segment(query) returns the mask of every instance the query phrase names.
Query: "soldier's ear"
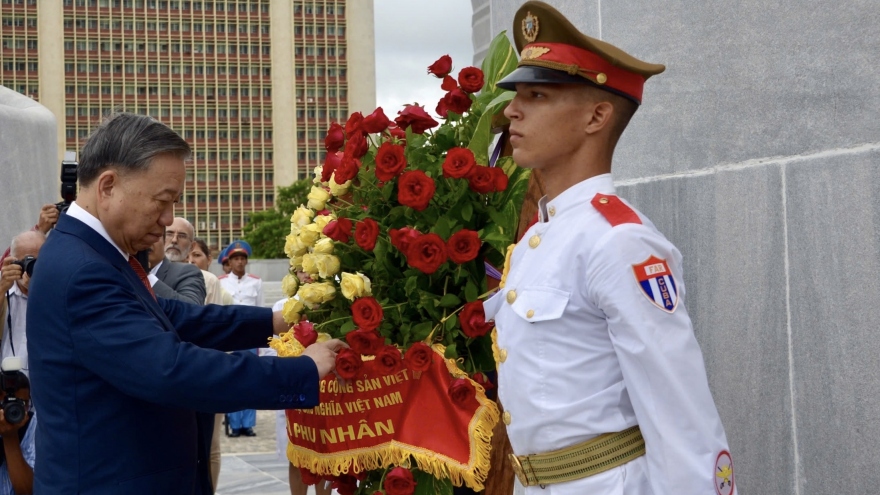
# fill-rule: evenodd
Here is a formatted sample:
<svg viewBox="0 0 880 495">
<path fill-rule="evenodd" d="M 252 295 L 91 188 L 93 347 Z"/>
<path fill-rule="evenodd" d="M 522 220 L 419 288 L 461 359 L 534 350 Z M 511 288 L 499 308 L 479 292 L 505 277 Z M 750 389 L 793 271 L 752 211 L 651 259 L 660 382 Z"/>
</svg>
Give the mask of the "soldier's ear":
<svg viewBox="0 0 880 495">
<path fill-rule="evenodd" d="M 614 107 L 612 103 L 607 101 L 599 101 L 592 104 L 592 109 L 588 114 L 585 131 L 588 134 L 594 134 L 610 126 L 613 119 L 614 111 Z"/>
</svg>

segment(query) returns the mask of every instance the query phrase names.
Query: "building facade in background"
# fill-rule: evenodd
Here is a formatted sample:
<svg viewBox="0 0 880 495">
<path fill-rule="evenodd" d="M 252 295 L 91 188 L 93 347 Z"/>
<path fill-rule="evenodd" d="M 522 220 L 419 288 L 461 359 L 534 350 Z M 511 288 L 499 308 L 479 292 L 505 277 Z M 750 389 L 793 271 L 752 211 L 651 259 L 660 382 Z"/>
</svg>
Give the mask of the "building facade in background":
<svg viewBox="0 0 880 495">
<path fill-rule="evenodd" d="M 253 0 L 249 1 L 127 0 L 0 0 L 0 84 L 36 99 L 55 113 L 58 123 L 58 150 L 79 150 L 91 130 L 108 113 L 121 110 L 150 115 L 172 127 L 194 147 L 193 159 L 188 164 L 184 196 L 175 213 L 188 218 L 212 247 L 220 247 L 239 237 L 251 212 L 273 208 L 276 187 L 287 186 L 324 162 L 323 136 L 331 121 L 344 121 L 351 111 L 372 111 L 375 107 L 375 74 L 372 0 Z"/>
</svg>

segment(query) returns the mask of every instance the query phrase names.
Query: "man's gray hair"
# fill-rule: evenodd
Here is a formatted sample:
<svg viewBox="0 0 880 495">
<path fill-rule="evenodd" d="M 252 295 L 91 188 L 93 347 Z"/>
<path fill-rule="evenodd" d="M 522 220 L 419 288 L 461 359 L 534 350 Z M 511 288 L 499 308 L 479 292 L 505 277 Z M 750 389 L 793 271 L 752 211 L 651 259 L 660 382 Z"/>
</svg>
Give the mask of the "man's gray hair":
<svg viewBox="0 0 880 495">
<path fill-rule="evenodd" d="M 195 234 L 194 227 L 190 221 L 183 217 L 176 217 L 175 216 L 174 221 L 181 220 L 184 225 L 189 231 L 189 236 L 191 239 L 194 238 Z"/>
<path fill-rule="evenodd" d="M 184 139 L 166 125 L 148 116 L 122 112 L 108 116 L 92 133 L 81 151 L 77 175 L 81 186 L 88 186 L 106 169 L 116 167 L 125 171 L 142 171 L 148 168 L 153 158 L 162 154 L 171 154 L 185 161 L 191 154 L 191 149 Z"/>
<path fill-rule="evenodd" d="M 30 242 L 42 244 L 45 241 L 46 237 L 42 232 L 35 230 L 30 230 L 17 234 L 12 240 L 10 247 L 10 254 L 13 258 L 18 259 L 17 253 L 19 252 L 18 249 L 23 243 L 30 243 Z"/>
</svg>

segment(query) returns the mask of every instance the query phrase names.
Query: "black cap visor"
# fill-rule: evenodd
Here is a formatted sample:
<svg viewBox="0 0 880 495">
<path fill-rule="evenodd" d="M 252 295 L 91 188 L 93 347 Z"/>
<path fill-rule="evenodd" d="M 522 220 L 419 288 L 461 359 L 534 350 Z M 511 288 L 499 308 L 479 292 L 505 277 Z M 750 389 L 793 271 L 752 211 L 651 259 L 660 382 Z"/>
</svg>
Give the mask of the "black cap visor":
<svg viewBox="0 0 880 495">
<path fill-rule="evenodd" d="M 496 86 L 507 90 L 515 90 L 515 84 L 519 83 L 542 84 L 590 84 L 590 80 L 578 75 L 572 75 L 565 72 L 544 67 L 523 65 L 517 68 L 503 79 L 495 84 Z"/>
</svg>

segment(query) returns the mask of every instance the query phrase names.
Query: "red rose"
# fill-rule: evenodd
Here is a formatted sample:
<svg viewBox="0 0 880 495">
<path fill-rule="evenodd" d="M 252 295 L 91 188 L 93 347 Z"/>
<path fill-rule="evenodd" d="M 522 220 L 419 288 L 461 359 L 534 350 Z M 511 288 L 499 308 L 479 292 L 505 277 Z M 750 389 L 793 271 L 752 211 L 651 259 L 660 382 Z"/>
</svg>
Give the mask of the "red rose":
<svg viewBox="0 0 880 495">
<path fill-rule="evenodd" d="M 413 133 L 422 134 L 426 130 L 439 125 L 435 120 L 426 113 L 423 107 L 416 105 L 406 105 L 404 110 L 398 112 L 398 117 L 394 120 L 398 127 L 404 130 L 411 126 Z"/>
<path fill-rule="evenodd" d="M 413 494 L 416 486 L 412 473 L 407 469 L 399 466 L 394 468 L 386 474 L 383 487 L 387 495 L 409 495 Z"/>
<path fill-rule="evenodd" d="M 400 229 L 390 229 L 389 234 L 392 245 L 405 255 L 412 241 L 421 236 L 420 232 L 414 229 L 405 227 Z"/>
<path fill-rule="evenodd" d="M 316 342 L 318 336 L 314 328 L 313 324 L 306 320 L 302 320 L 293 327 L 294 333 L 294 338 L 298 341 L 305 347 L 307 347 Z"/>
<path fill-rule="evenodd" d="M 369 134 L 382 132 L 392 123 L 385 114 L 382 108 L 378 107 L 373 113 L 363 119 L 361 128 L 364 132 Z"/>
<path fill-rule="evenodd" d="M 441 85 L 441 89 L 445 91 L 450 91 L 458 87 L 458 85 L 455 79 L 448 75 L 443 78 L 443 81 Z"/>
<path fill-rule="evenodd" d="M 322 168 L 321 181 L 324 182 L 328 182 L 333 174 L 337 169 L 341 162 L 343 154 L 339 152 L 328 152 Z"/>
<path fill-rule="evenodd" d="M 466 177 L 468 181 L 470 189 L 475 192 L 482 194 L 486 194 L 495 191 L 495 186 L 494 175 L 490 168 L 485 166 L 477 165 L 470 172 Z"/>
<path fill-rule="evenodd" d="M 401 369 L 403 362 L 401 356 L 400 350 L 396 347 L 392 345 L 385 345 L 376 355 L 376 364 L 381 373 L 386 374 L 391 374 L 395 373 Z"/>
<path fill-rule="evenodd" d="M 427 69 L 429 74 L 432 74 L 439 78 L 443 78 L 451 72 L 452 66 L 452 59 L 448 54 L 441 57 L 431 65 Z"/>
<path fill-rule="evenodd" d="M 398 200 L 401 205 L 408 206 L 418 211 L 422 211 L 427 207 L 435 192 L 436 187 L 433 179 L 429 177 L 421 170 L 416 170 L 403 173 L 400 177 L 398 184 Z"/>
<path fill-rule="evenodd" d="M 504 170 L 499 167 L 489 168 L 493 175 L 494 191 L 497 192 L 503 191 L 507 188 L 509 179 L 507 175 Z"/>
<path fill-rule="evenodd" d="M 355 179 L 360 169 L 361 163 L 359 159 L 349 155 L 344 155 L 342 158 L 340 163 L 335 172 L 336 175 L 335 180 L 337 184 L 343 184 L 349 180 Z"/>
<path fill-rule="evenodd" d="M 472 379 L 486 390 L 490 390 L 495 388 L 495 385 L 491 382 L 486 374 L 481 372 L 478 372 L 473 375 Z"/>
<path fill-rule="evenodd" d="M 405 130 L 399 127 L 395 126 L 393 127 L 389 127 L 388 131 L 391 136 L 397 139 L 405 142 L 406 138 L 406 134 Z"/>
<path fill-rule="evenodd" d="M 376 175 L 379 180 L 386 182 L 401 174 L 406 167 L 405 150 L 403 146 L 386 141 L 378 148 L 375 159 L 376 165 Z"/>
<path fill-rule="evenodd" d="M 359 158 L 365 155 L 369 148 L 369 144 L 366 139 L 366 135 L 362 132 L 357 132 L 352 135 L 350 135 L 348 140 L 345 145 L 345 155 Z"/>
<path fill-rule="evenodd" d="M 476 338 L 486 334 L 494 327 L 494 323 L 486 321 L 485 313 L 483 303 L 480 299 L 472 302 L 466 303 L 460 313 L 459 318 L 463 333 L 470 338 Z"/>
<path fill-rule="evenodd" d="M 455 147 L 449 150 L 442 166 L 443 173 L 443 177 L 448 178 L 463 178 L 469 174 L 476 164 L 475 158 L 473 152 L 466 148 Z"/>
<path fill-rule="evenodd" d="M 323 234 L 338 242 L 348 243 L 351 235 L 352 225 L 351 220 L 343 217 L 341 217 L 336 220 L 329 222 L 323 229 Z"/>
<path fill-rule="evenodd" d="M 356 133 L 361 132 L 361 127 L 363 119 L 363 114 L 359 112 L 355 112 L 350 115 L 348 120 L 345 125 L 345 135 L 349 138 Z"/>
<path fill-rule="evenodd" d="M 476 390 L 470 380 L 464 378 L 460 378 L 453 381 L 448 388 L 448 393 L 453 403 L 460 407 L 465 407 L 475 398 Z"/>
<path fill-rule="evenodd" d="M 304 468 L 299 468 L 301 475 L 302 482 L 306 485 L 314 485 L 323 480 L 321 475 L 316 474 Z"/>
<path fill-rule="evenodd" d="M 372 297 L 361 297 L 353 302 L 351 307 L 354 323 L 360 328 L 364 330 L 375 330 L 380 324 L 384 316 L 383 310 L 380 304 Z"/>
<path fill-rule="evenodd" d="M 375 355 L 382 347 L 385 343 L 385 339 L 375 330 L 356 329 L 346 334 L 345 339 L 351 349 L 359 355 Z"/>
<path fill-rule="evenodd" d="M 363 361 L 360 354 L 349 348 L 342 348 L 338 353 L 335 360 L 336 366 L 336 372 L 342 379 L 351 379 L 355 377 L 363 366 Z"/>
<path fill-rule="evenodd" d="M 409 369 L 416 371 L 427 371 L 433 362 L 434 351 L 427 345 L 421 342 L 417 342 L 412 344 L 405 354 L 404 361 Z"/>
<path fill-rule="evenodd" d="M 354 476 L 346 475 L 341 475 L 334 480 L 331 484 L 331 488 L 336 490 L 341 495 L 353 495 L 357 490 L 357 480 Z"/>
<path fill-rule="evenodd" d="M 477 232 L 472 230 L 462 229 L 450 236 L 447 242 L 447 249 L 449 257 L 454 263 L 462 264 L 470 261 L 476 258 L 481 246 L 481 241 Z"/>
<path fill-rule="evenodd" d="M 376 242 L 379 232 L 378 222 L 370 218 L 367 218 L 362 221 L 357 222 L 355 229 L 355 241 L 363 250 L 372 251 L 375 247 Z"/>
<path fill-rule="evenodd" d="M 333 122 L 327 132 L 325 139 L 325 148 L 328 152 L 333 153 L 339 150 L 343 145 L 345 137 L 344 131 L 341 125 L 335 122 Z"/>
<path fill-rule="evenodd" d="M 409 265 L 427 274 L 433 274 L 447 259 L 447 255 L 445 243 L 437 234 L 431 233 L 420 236 L 411 242 L 407 250 L 406 254 Z"/>
<path fill-rule="evenodd" d="M 468 93 L 475 93 L 481 90 L 485 82 L 483 73 L 479 68 L 473 67 L 468 67 L 463 69 L 459 72 L 458 79 L 459 85 L 461 86 L 462 90 Z"/>
<path fill-rule="evenodd" d="M 436 109 L 437 114 L 443 118 L 447 118 L 449 110 L 450 111 L 460 115 L 468 111 L 472 103 L 469 95 L 458 88 L 455 88 L 447 93 L 440 101 Z"/>
</svg>

